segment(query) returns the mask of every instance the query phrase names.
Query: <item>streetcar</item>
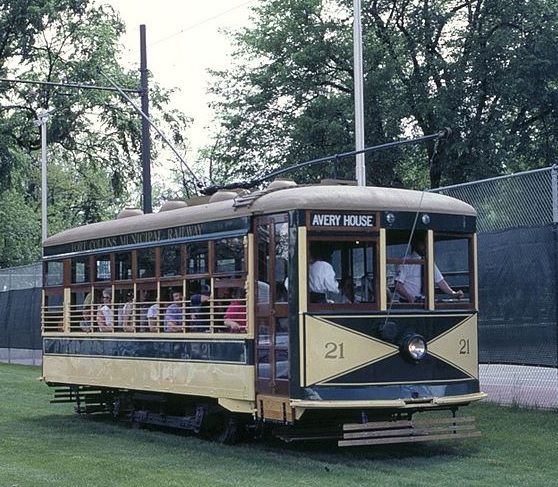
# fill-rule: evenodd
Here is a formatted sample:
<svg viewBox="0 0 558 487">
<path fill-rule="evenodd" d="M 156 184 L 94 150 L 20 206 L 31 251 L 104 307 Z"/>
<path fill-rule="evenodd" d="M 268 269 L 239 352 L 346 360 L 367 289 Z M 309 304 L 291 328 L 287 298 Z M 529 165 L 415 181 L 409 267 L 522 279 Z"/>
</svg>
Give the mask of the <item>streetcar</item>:
<svg viewBox="0 0 558 487">
<path fill-rule="evenodd" d="M 134 209 L 123 210 L 115 220 L 91 224 L 61 232 L 44 241 L 44 281 L 42 315 L 44 381 L 54 388 L 54 402 L 75 402 L 78 413 L 104 412 L 137 423 L 181 428 L 224 441 L 233 441 L 240 433 L 271 434 L 286 441 L 331 439 L 342 446 L 454 439 L 480 435 L 472 417 L 458 415 L 458 409 L 486 396 L 479 389 L 477 322 L 477 245 L 474 209 L 462 201 L 434 193 L 381 187 L 363 187 L 332 180 L 313 185 L 300 185 L 288 180 L 275 180 L 265 188 L 252 191 L 223 191 L 186 201 L 167 202 L 158 213 L 146 214 Z M 403 266 L 413 266 L 420 276 L 421 295 L 406 301 L 399 290 Z M 323 276 L 312 275 L 317 260 L 335 281 L 328 289 L 316 287 Z M 423 243 L 423 256 L 412 255 L 411 244 L 419 238 Z M 451 294 L 437 285 L 440 272 Z"/>
</svg>

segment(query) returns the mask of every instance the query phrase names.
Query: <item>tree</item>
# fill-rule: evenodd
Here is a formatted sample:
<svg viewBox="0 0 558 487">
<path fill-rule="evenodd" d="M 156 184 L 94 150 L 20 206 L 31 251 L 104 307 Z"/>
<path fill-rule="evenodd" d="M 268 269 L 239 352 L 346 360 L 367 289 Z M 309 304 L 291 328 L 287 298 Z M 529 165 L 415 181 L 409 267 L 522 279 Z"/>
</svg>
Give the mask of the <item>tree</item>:
<svg viewBox="0 0 558 487">
<path fill-rule="evenodd" d="M 371 0 L 363 5 L 365 132 L 368 146 L 408 136 L 430 134 L 446 126 L 453 128 L 452 140 L 434 150 L 434 143 L 419 149 L 380 153 L 367 161 L 367 180 L 377 184 L 420 184 L 425 173 L 431 187 L 462 182 L 550 164 L 557 156 L 558 62 L 557 57 L 558 3 L 554 0 L 408 0 Z M 348 0 L 264 0 L 254 11 L 254 25 L 235 34 L 235 64 L 231 70 L 216 72 L 214 89 L 217 120 L 216 148 L 212 153 L 219 177 L 246 176 L 255 171 L 349 150 L 354 146 L 352 82 L 352 2 Z M 354 173 L 345 163 L 346 174 Z"/>
<path fill-rule="evenodd" d="M 51 232 L 112 217 L 128 202 L 139 199 L 141 179 L 140 142 L 140 116 L 117 92 L 62 88 L 41 85 L 0 83 L 0 191 L 20 195 L 30 213 L 3 213 L 7 216 L 39 219 L 40 175 L 38 169 L 40 133 L 33 123 L 42 107 L 53 111 L 48 124 L 49 158 L 49 215 Z M 107 85 L 106 80 L 98 74 L 99 67 L 121 87 L 138 88 L 138 73 L 124 68 L 119 61 L 119 40 L 125 27 L 112 7 L 95 5 L 89 0 L 31 0 L 24 2 L 3 0 L 0 12 L 0 74 L 4 76 L 32 81 L 70 82 L 91 85 Z M 183 113 L 167 109 L 171 92 L 151 83 L 150 93 L 151 113 L 156 122 L 178 145 L 186 143 L 184 132 L 190 121 Z M 34 251 L 22 255 L 39 255 L 40 233 L 28 235 L 28 244 Z M 161 150 L 161 141 L 155 137 L 151 156 L 155 159 Z M 6 202 L 18 200 L 10 197 Z"/>
</svg>

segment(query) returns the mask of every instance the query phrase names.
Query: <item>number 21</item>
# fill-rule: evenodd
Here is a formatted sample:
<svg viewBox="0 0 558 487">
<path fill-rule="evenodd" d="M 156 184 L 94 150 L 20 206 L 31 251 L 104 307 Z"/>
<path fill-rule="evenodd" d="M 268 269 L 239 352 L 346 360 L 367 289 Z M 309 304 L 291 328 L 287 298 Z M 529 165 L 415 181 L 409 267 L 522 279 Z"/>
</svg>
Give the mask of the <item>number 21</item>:
<svg viewBox="0 0 558 487">
<path fill-rule="evenodd" d="M 330 359 L 344 359 L 344 343 L 342 342 L 338 343 L 330 342 L 325 343 L 326 352 L 323 358 Z"/>
</svg>

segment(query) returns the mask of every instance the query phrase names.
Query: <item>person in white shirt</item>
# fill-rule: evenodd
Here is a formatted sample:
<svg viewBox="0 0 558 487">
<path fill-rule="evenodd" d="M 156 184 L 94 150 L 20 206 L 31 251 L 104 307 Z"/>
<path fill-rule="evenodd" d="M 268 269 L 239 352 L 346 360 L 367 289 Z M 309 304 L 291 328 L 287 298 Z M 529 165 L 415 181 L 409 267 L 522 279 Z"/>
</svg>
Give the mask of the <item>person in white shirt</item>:
<svg viewBox="0 0 558 487">
<path fill-rule="evenodd" d="M 126 302 L 119 308 L 118 313 L 118 322 L 121 327 L 123 331 L 132 332 L 134 331 L 134 326 L 133 315 L 134 309 L 133 296 L 133 291 L 128 291 L 126 294 Z"/>
<path fill-rule="evenodd" d="M 147 318 L 148 324 L 148 328 L 150 332 L 157 332 L 158 330 L 158 322 L 157 320 L 159 312 L 159 305 L 158 303 L 154 303 L 148 308 L 146 316 Z"/>
<path fill-rule="evenodd" d="M 327 262 L 324 250 L 315 244 L 310 248 L 310 262 L 308 278 L 308 283 L 310 294 L 310 302 L 315 303 L 327 303 L 327 294 L 339 295 L 339 286 L 335 276 L 335 272 L 331 264 Z"/>
<path fill-rule="evenodd" d="M 112 291 L 110 288 L 102 290 L 102 300 L 103 304 L 99 308 L 97 312 L 97 324 L 100 332 L 110 332 L 114 331 L 114 316 L 113 311 L 111 307 Z"/>
<path fill-rule="evenodd" d="M 396 293 L 403 302 L 413 303 L 424 299 L 423 281 L 421 269 L 425 264 L 405 264 L 400 266 L 397 276 L 395 278 L 396 285 L 395 289 Z M 463 298 L 463 291 L 454 291 L 445 280 L 442 274 L 436 265 L 434 265 L 434 280 L 437 286 L 445 293 L 456 298 Z M 415 238 L 412 242 L 412 252 L 408 259 L 411 260 L 424 260 L 426 253 L 426 244 L 422 238 Z"/>
</svg>

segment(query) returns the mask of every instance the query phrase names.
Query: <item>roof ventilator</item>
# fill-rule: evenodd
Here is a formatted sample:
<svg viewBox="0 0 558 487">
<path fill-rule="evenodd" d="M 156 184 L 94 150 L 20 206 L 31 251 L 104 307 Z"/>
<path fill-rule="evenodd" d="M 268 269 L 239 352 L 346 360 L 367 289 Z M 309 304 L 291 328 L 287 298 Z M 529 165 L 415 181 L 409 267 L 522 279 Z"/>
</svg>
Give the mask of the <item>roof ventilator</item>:
<svg viewBox="0 0 558 487">
<path fill-rule="evenodd" d="M 130 217 L 143 215 L 144 213 L 141 209 L 137 208 L 125 208 L 117 215 L 116 219 L 121 219 Z"/>
</svg>

